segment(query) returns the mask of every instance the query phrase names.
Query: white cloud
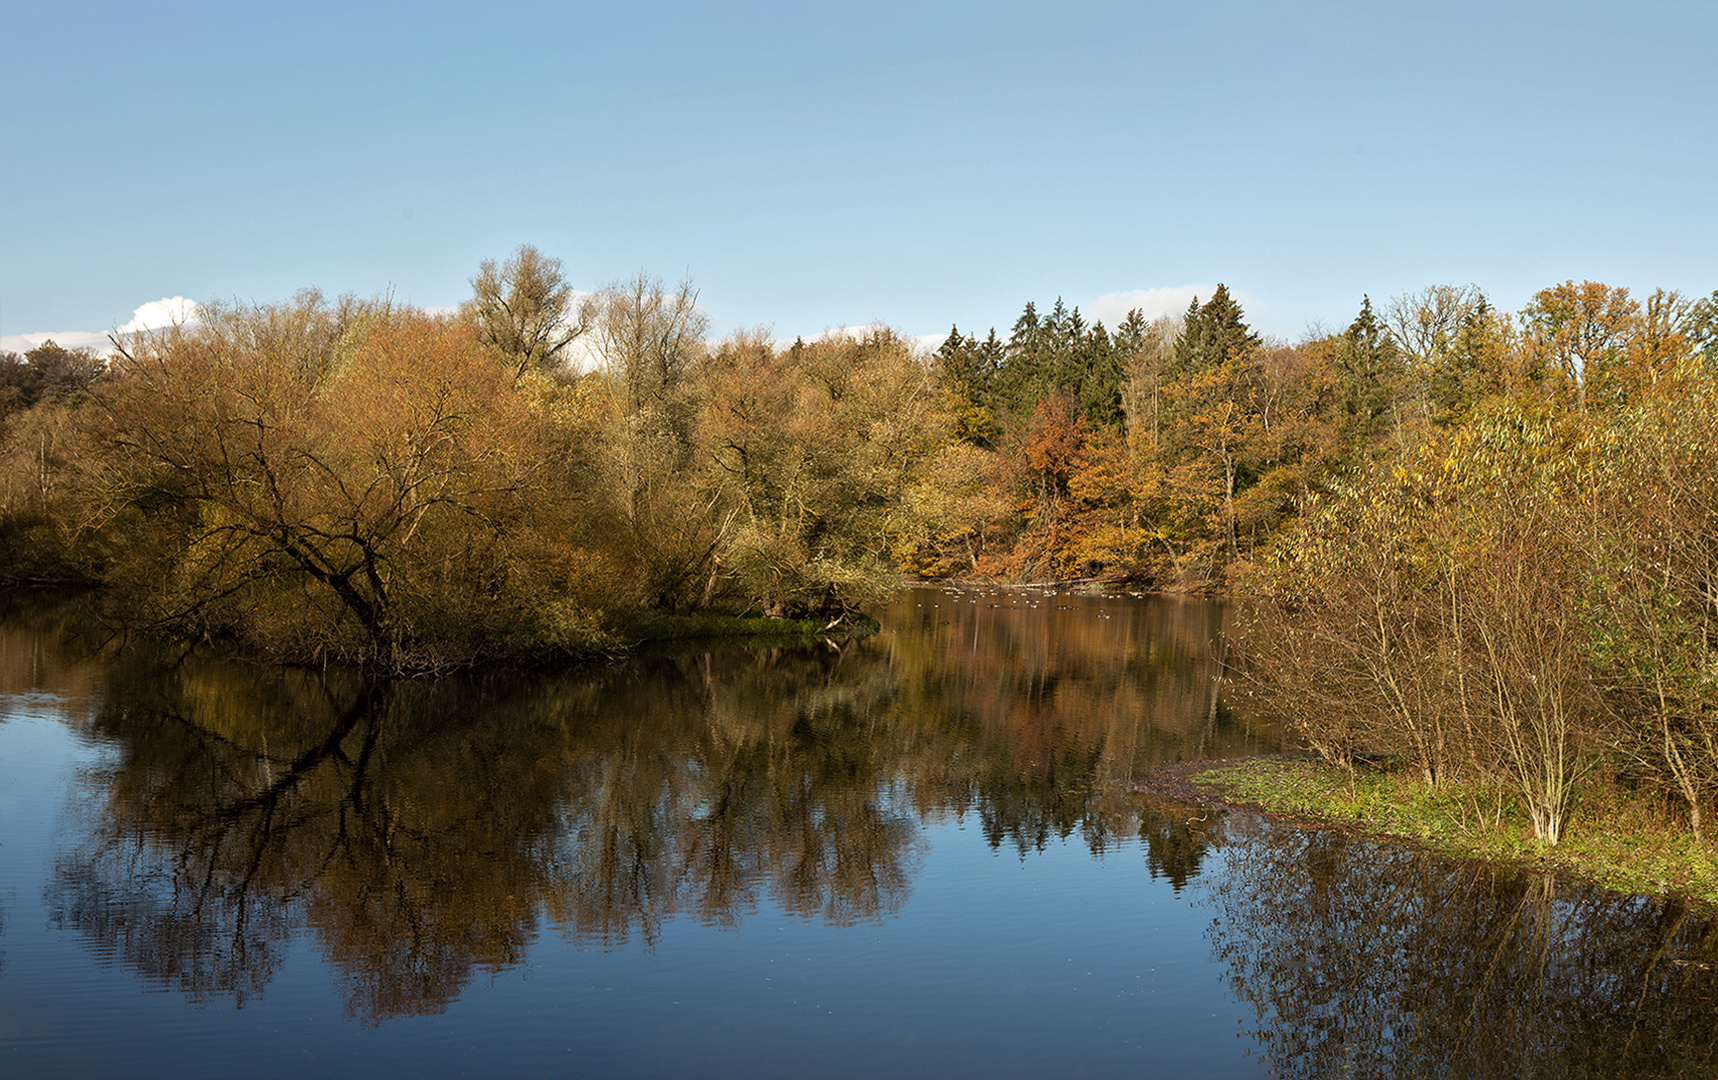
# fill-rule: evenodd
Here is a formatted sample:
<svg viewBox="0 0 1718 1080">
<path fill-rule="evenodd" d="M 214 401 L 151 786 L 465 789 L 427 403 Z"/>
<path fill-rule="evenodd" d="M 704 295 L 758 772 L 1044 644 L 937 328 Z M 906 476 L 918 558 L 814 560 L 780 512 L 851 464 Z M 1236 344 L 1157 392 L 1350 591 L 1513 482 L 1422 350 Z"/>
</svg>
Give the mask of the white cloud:
<svg viewBox="0 0 1718 1080">
<path fill-rule="evenodd" d="M 912 336 L 907 339 L 913 343 L 916 350 L 927 355 L 933 355 L 949 337 L 948 333 L 934 333 Z"/>
<path fill-rule="evenodd" d="M 105 334 L 81 331 L 58 331 L 54 332 L 39 332 L 0 336 L 0 351 L 24 353 L 41 345 L 50 340 L 61 347 L 69 349 L 89 347 L 103 353 L 110 349 L 110 342 Z"/>
<path fill-rule="evenodd" d="M 145 303 L 135 309 L 131 320 L 117 328 L 117 334 L 127 334 L 197 321 L 199 308 L 195 302 L 182 296 L 175 296 Z"/>
<path fill-rule="evenodd" d="M 883 323 L 872 323 L 853 326 L 843 326 L 827 328 L 817 333 L 797 336 L 795 339 L 771 338 L 771 346 L 778 351 L 791 348 L 797 339 L 808 343 L 817 342 L 843 337 L 863 338 L 870 333 L 894 329 Z M 918 341 L 914 337 L 908 341 Z"/>
<path fill-rule="evenodd" d="M 116 328 L 112 333 L 122 337 L 129 334 L 197 321 L 200 308 L 195 302 L 181 295 L 148 302 L 136 307 L 130 320 Z M 44 331 L 0 336 L 0 351 L 24 353 L 50 340 L 64 348 L 91 348 L 101 355 L 113 351 L 109 333 L 77 330 L 61 331 Z"/>
<path fill-rule="evenodd" d="M 573 371 L 581 374 L 603 370 L 605 364 L 604 359 L 596 344 L 593 336 L 587 333 L 575 338 L 567 347 L 564 354 L 565 363 Z"/>
<path fill-rule="evenodd" d="M 1185 313 L 1190 303 L 1197 299 L 1202 302 L 1208 300 L 1216 290 L 1216 284 L 1189 284 L 1184 285 L 1131 290 L 1104 294 L 1082 310 L 1082 314 L 1091 320 L 1100 320 L 1111 329 L 1125 320 L 1129 312 L 1138 309 L 1148 322 L 1162 315 L 1180 315 Z"/>
</svg>

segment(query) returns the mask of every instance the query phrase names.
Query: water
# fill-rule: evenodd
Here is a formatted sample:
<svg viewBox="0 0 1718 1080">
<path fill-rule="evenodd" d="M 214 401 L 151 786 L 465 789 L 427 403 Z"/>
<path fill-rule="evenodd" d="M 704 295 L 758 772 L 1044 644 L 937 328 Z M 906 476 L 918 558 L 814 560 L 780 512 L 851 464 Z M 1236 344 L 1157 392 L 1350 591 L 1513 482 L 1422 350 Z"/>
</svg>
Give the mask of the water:
<svg viewBox="0 0 1718 1080">
<path fill-rule="evenodd" d="M 913 591 L 879 612 L 885 631 L 869 641 L 807 650 L 686 655 L 548 677 L 496 673 L 434 683 L 370 685 L 340 674 L 280 672 L 188 659 L 169 665 L 66 640 L 70 617 L 19 605 L 0 622 L 0 1076 L 534 1076 L 1597 1075 L 1716 1074 L 1718 930 L 1700 913 L 1144 797 L 1129 785 L 1156 763 L 1274 750 L 1280 735 L 1232 710 L 1217 696 L 1222 609 L 1170 600 Z"/>
</svg>

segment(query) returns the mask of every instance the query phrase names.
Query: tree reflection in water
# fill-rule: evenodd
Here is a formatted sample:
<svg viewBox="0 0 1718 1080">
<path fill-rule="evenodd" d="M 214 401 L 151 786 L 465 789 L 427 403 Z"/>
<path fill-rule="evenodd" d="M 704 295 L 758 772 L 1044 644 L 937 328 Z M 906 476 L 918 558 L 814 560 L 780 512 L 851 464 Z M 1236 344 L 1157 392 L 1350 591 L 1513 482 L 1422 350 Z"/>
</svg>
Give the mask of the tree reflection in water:
<svg viewBox="0 0 1718 1080">
<path fill-rule="evenodd" d="M 1110 619 L 1091 601 L 1047 611 L 1027 599 L 919 593 L 906 597 L 879 638 L 839 648 L 657 659 L 559 677 L 499 675 L 425 683 L 369 683 L 344 675 L 261 671 L 190 658 L 171 666 L 87 660 L 42 645 L 66 628 L 0 611 L 0 693 L 54 686 L 67 720 L 106 749 L 80 782 L 78 844 L 59 857 L 48 902 L 58 921 L 158 986 L 243 1004 L 265 990 L 295 941 L 314 941 L 335 973 L 350 1013 L 367 1022 L 446 1009 L 479 973 L 513 966 L 544 932 L 598 947 L 655 946 L 671 917 L 730 927 L 762 907 L 844 926 L 900 911 L 922 858 L 924 822 L 975 817 L 992 846 L 1028 852 L 1076 836 L 1097 853 L 1138 837 L 1152 874 L 1214 906 L 1210 933 L 1237 995 L 1257 1008 L 1259 1046 L 1281 1076 L 1710 1074 L 1718 1070 L 1718 932 L 1707 915 L 1435 857 L 1337 833 L 1307 833 L 1133 795 L 1128 782 L 1160 762 L 1268 751 L 1270 742 L 1216 700 L 1209 644 L 1220 629 L 1220 609 L 1137 604 Z"/>
<path fill-rule="evenodd" d="M 617 669 L 596 678 L 427 684 L 363 683 L 290 672 L 266 678 L 194 661 L 111 692 L 93 732 L 123 748 L 115 765 L 84 780 L 100 807 L 87 842 L 60 861 L 53 905 L 59 916 L 153 980 L 197 996 L 228 993 L 241 1003 L 270 980 L 294 931 L 307 925 L 341 974 L 350 1011 L 365 1019 L 442 1010 L 478 969 L 516 964 L 546 918 L 579 938 L 612 945 L 635 935 L 654 943 L 663 918 L 685 909 L 722 924 L 768 895 L 786 911 L 841 922 L 876 917 L 901 903 L 917 853 L 917 831 L 896 794 L 902 759 L 918 740 L 873 708 L 889 691 L 885 665 L 831 679 L 839 658 L 779 657 Z M 797 693 L 765 695 L 758 688 L 786 681 Z"/>
<path fill-rule="evenodd" d="M 419 683 L 375 683 L 330 673 L 270 672 L 190 658 L 168 668 L 139 662 L 105 668 L 101 707 L 77 722 L 111 749 L 105 766 L 83 776 L 84 841 L 58 861 L 50 904 L 60 920 L 158 985 L 244 1004 L 274 978 L 292 941 L 309 934 L 337 974 L 350 1013 L 366 1021 L 444 1010 L 479 971 L 511 967 L 544 931 L 603 948 L 633 942 L 655 948 L 666 920 L 681 914 L 721 928 L 763 907 L 843 926 L 899 911 L 922 857 L 921 822 L 976 815 L 991 843 L 1025 852 L 1077 833 L 1098 853 L 1140 836 L 1152 869 L 1180 888 L 1197 873 L 1207 844 L 1190 810 L 1139 800 L 1125 784 L 1147 766 L 1185 755 L 1257 752 L 1261 741 L 1215 701 L 1208 645 L 1217 629 L 1209 608 L 1138 609 L 1130 621 L 988 609 L 966 608 L 844 647 L 647 660 L 553 678 L 508 673 Z"/>
<path fill-rule="evenodd" d="M 1558 882 L 1550 876 L 1452 860 L 1334 831 L 1304 832 L 1236 814 L 1225 823 L 1222 873 L 1208 879 L 1207 900 L 1218 912 L 1210 932 L 1217 952 L 1229 965 L 1234 993 L 1257 1008 L 1260 1045 L 1279 1076 L 1710 1076 L 1718 1066 L 1718 922 L 1681 906 Z"/>
</svg>

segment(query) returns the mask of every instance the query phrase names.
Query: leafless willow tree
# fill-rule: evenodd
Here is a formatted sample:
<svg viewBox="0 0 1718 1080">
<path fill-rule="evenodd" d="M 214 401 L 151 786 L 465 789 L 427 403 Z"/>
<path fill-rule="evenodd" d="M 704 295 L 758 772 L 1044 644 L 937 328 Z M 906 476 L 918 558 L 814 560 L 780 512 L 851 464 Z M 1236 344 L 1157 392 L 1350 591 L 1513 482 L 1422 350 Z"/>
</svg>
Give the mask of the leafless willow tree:
<svg viewBox="0 0 1718 1080">
<path fill-rule="evenodd" d="M 574 291 L 564 276 L 561 260 L 544 255 L 531 245 L 523 245 L 499 267 L 494 260 L 483 260 L 477 275 L 470 280 L 474 295 L 461 307 L 461 315 L 477 327 L 480 340 L 500 352 L 517 376 L 532 371 L 556 375 L 564 370 L 569 348 L 585 329 L 575 317 Z"/>
</svg>

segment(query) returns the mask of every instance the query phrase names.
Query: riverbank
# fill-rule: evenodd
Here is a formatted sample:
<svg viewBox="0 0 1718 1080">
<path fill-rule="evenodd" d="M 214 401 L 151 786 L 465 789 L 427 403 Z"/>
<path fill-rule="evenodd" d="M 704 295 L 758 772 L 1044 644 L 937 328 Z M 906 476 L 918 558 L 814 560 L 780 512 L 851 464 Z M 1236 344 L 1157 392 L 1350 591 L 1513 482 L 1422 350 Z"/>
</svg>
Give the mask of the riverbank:
<svg viewBox="0 0 1718 1080">
<path fill-rule="evenodd" d="M 1132 787 L 1200 804 L 1242 807 L 1316 828 L 1334 828 L 1408 843 L 1454 857 L 1482 859 L 1585 880 L 1621 892 L 1675 898 L 1718 909 L 1718 846 L 1696 840 L 1683 824 L 1651 799 L 1620 791 L 1587 790 L 1578 798 L 1572 823 L 1561 842 L 1553 848 L 1533 838 L 1530 823 L 1510 799 L 1491 791 L 1452 785 L 1436 790 L 1401 772 L 1362 767 L 1351 772 L 1331 767 L 1309 755 L 1275 755 L 1249 758 L 1174 763 L 1155 769 Z"/>
</svg>

